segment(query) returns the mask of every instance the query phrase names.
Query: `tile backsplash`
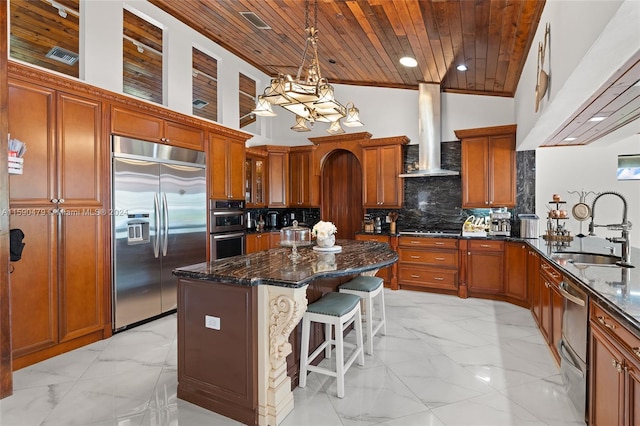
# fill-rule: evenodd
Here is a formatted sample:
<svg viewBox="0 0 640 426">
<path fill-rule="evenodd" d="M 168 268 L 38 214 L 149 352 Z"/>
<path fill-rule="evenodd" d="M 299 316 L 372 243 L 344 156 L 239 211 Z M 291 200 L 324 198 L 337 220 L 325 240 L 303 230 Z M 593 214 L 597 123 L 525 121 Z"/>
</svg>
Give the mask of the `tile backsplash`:
<svg viewBox="0 0 640 426">
<path fill-rule="evenodd" d="M 399 217 L 397 223 L 397 229 L 413 228 L 435 230 L 460 230 L 465 219 L 470 215 L 485 216 L 489 215 L 489 209 L 465 209 L 461 208 L 462 193 L 461 176 L 434 176 L 405 178 L 404 185 L 404 208 L 397 210 Z M 535 211 L 535 151 L 518 151 L 516 155 L 517 173 L 516 189 L 517 193 L 517 204 L 515 208 L 509 210 L 512 214 L 512 235 L 517 236 L 519 232 L 519 223 L 517 216 L 522 213 L 531 213 Z M 441 143 L 442 161 L 442 168 L 457 171 L 461 170 L 461 145 L 459 141 Z M 404 167 L 418 161 L 418 145 L 407 145 L 405 149 Z M 390 210 L 378 209 L 368 209 L 367 212 L 375 216 L 386 216 Z"/>
</svg>

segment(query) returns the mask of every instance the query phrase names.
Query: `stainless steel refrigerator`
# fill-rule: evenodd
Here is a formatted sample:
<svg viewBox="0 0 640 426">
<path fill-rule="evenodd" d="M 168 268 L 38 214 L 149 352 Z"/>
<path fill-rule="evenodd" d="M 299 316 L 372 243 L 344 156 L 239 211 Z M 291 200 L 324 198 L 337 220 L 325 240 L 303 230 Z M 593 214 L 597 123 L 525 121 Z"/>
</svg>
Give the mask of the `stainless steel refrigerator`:
<svg viewBox="0 0 640 426">
<path fill-rule="evenodd" d="M 117 331 L 175 309 L 177 304 L 176 278 L 171 273 L 174 268 L 206 261 L 206 217 L 207 213 L 205 159 L 202 152 L 114 136 L 112 140 L 112 172 L 113 280 L 113 329 Z"/>
</svg>

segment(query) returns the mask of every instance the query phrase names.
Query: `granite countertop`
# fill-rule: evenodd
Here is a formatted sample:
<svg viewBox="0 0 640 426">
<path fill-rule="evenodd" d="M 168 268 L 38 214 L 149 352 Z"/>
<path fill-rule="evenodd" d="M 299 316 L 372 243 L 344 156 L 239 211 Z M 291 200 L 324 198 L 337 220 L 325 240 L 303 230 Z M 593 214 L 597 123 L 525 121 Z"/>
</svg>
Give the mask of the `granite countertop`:
<svg viewBox="0 0 640 426">
<path fill-rule="evenodd" d="M 310 246 L 296 248 L 300 256 L 296 262 L 290 259 L 292 248 L 283 247 L 177 268 L 172 272 L 176 276 L 200 280 L 221 281 L 244 286 L 269 285 L 297 288 L 304 286 L 314 279 L 322 277 L 355 275 L 360 273 L 386 267 L 398 261 L 398 255 L 387 244 L 369 241 L 343 240 L 338 239 L 335 244 L 342 247 L 341 252 L 317 252 Z"/>
<path fill-rule="evenodd" d="M 562 247 L 550 245 L 544 238 L 534 239 L 517 239 L 521 241 L 525 241 L 550 262 L 577 282 L 581 283 L 592 299 L 596 299 L 605 307 L 617 314 L 618 318 L 636 330 L 636 334 L 640 335 L 640 248 L 631 247 L 631 264 L 636 267 L 630 268 L 607 265 L 578 265 L 558 259 L 554 259 L 553 252 L 570 251 L 605 254 L 609 254 L 607 247 L 615 246 L 616 254 L 620 255 L 620 245 L 611 243 L 603 238 L 595 237 L 588 237 L 580 238 L 576 237 L 573 241 L 566 243 Z"/>
</svg>

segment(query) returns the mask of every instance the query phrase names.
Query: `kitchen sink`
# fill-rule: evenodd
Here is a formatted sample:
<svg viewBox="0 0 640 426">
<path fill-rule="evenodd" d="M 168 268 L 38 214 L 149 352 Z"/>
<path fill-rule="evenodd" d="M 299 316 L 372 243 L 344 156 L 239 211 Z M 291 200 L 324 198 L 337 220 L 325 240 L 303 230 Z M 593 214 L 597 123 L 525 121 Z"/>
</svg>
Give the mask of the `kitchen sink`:
<svg viewBox="0 0 640 426">
<path fill-rule="evenodd" d="M 613 255 L 590 253 L 580 252 L 554 252 L 552 258 L 561 262 L 563 260 L 570 263 L 581 264 L 604 265 L 614 265 L 622 260 L 620 257 Z"/>
</svg>

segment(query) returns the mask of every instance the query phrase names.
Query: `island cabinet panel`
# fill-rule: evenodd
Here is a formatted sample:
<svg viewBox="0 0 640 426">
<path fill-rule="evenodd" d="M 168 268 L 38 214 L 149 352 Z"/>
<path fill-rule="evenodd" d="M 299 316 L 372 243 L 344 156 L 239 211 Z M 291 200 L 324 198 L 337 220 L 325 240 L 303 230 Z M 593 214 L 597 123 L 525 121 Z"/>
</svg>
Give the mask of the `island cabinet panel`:
<svg viewBox="0 0 640 426">
<path fill-rule="evenodd" d="M 15 263 L 11 280 L 13 369 L 17 369 L 103 338 L 111 332 L 105 306 L 105 270 L 107 266 L 105 191 L 109 145 L 104 143 L 103 126 L 103 104 L 99 101 L 11 79 L 9 91 L 9 129 L 12 136 L 28 144 L 23 175 L 10 175 L 10 227 L 23 229 L 26 244 L 21 260 Z"/>
<path fill-rule="evenodd" d="M 230 199 L 237 200 L 245 200 L 246 196 L 245 191 L 245 141 L 241 139 L 236 139 L 210 132 L 209 137 L 208 163 L 210 180 L 209 185 L 210 199 L 225 200 Z"/>
<path fill-rule="evenodd" d="M 383 146 L 363 147 L 362 153 L 363 171 L 363 183 L 364 187 L 363 194 L 364 198 L 363 203 L 365 208 L 401 208 L 403 203 L 403 179 L 398 176 L 402 171 L 402 145 Z"/>
<path fill-rule="evenodd" d="M 272 208 L 277 208 L 288 207 L 288 193 L 289 171 L 289 154 L 284 148 L 268 147 L 268 206 Z"/>
<path fill-rule="evenodd" d="M 516 201 L 516 195 L 515 126 L 500 126 L 488 128 L 455 131 L 456 135 L 461 141 L 462 208 L 507 207 L 515 207 Z"/>
<path fill-rule="evenodd" d="M 398 270 L 398 284 L 402 287 L 415 287 L 452 292 L 458 291 L 458 273 L 459 255 L 457 239 L 412 237 L 400 236 L 398 244 L 398 253 L 399 257 Z"/>
<path fill-rule="evenodd" d="M 640 337 L 620 322 L 604 308 L 592 300 L 590 306 L 590 369 L 588 393 L 589 425 L 622 425 L 627 426 L 638 425 L 640 421 Z"/>
<path fill-rule="evenodd" d="M 468 242 L 467 263 L 467 284 L 469 295 L 476 293 L 483 294 L 500 295 L 504 295 L 504 261 L 503 257 L 504 247 L 504 241 L 484 240 L 472 240 Z"/>
<path fill-rule="evenodd" d="M 363 234 L 356 234 L 355 237 L 356 240 L 369 241 L 374 241 L 383 243 L 390 244 L 390 235 L 379 235 L 369 234 L 371 235 Z M 384 282 L 385 287 L 391 287 L 391 281 L 393 277 L 393 266 L 385 268 L 377 270 L 376 276 L 382 278 Z"/>
<path fill-rule="evenodd" d="M 527 282 L 527 266 L 528 252 L 525 243 L 509 242 L 505 242 L 505 294 L 509 301 L 525 307 L 529 306 Z"/>
<path fill-rule="evenodd" d="M 145 113 L 130 110 L 119 107 L 113 106 L 111 112 L 111 129 L 112 133 L 123 136 L 159 143 L 202 151 L 204 150 L 205 133 L 204 129 L 186 124 L 171 121 Z"/>
<path fill-rule="evenodd" d="M 202 281 L 179 278 L 178 286 L 178 397 L 249 425 L 257 424 L 257 379 L 258 375 L 257 346 L 257 288 L 225 284 L 220 282 Z"/>
</svg>

